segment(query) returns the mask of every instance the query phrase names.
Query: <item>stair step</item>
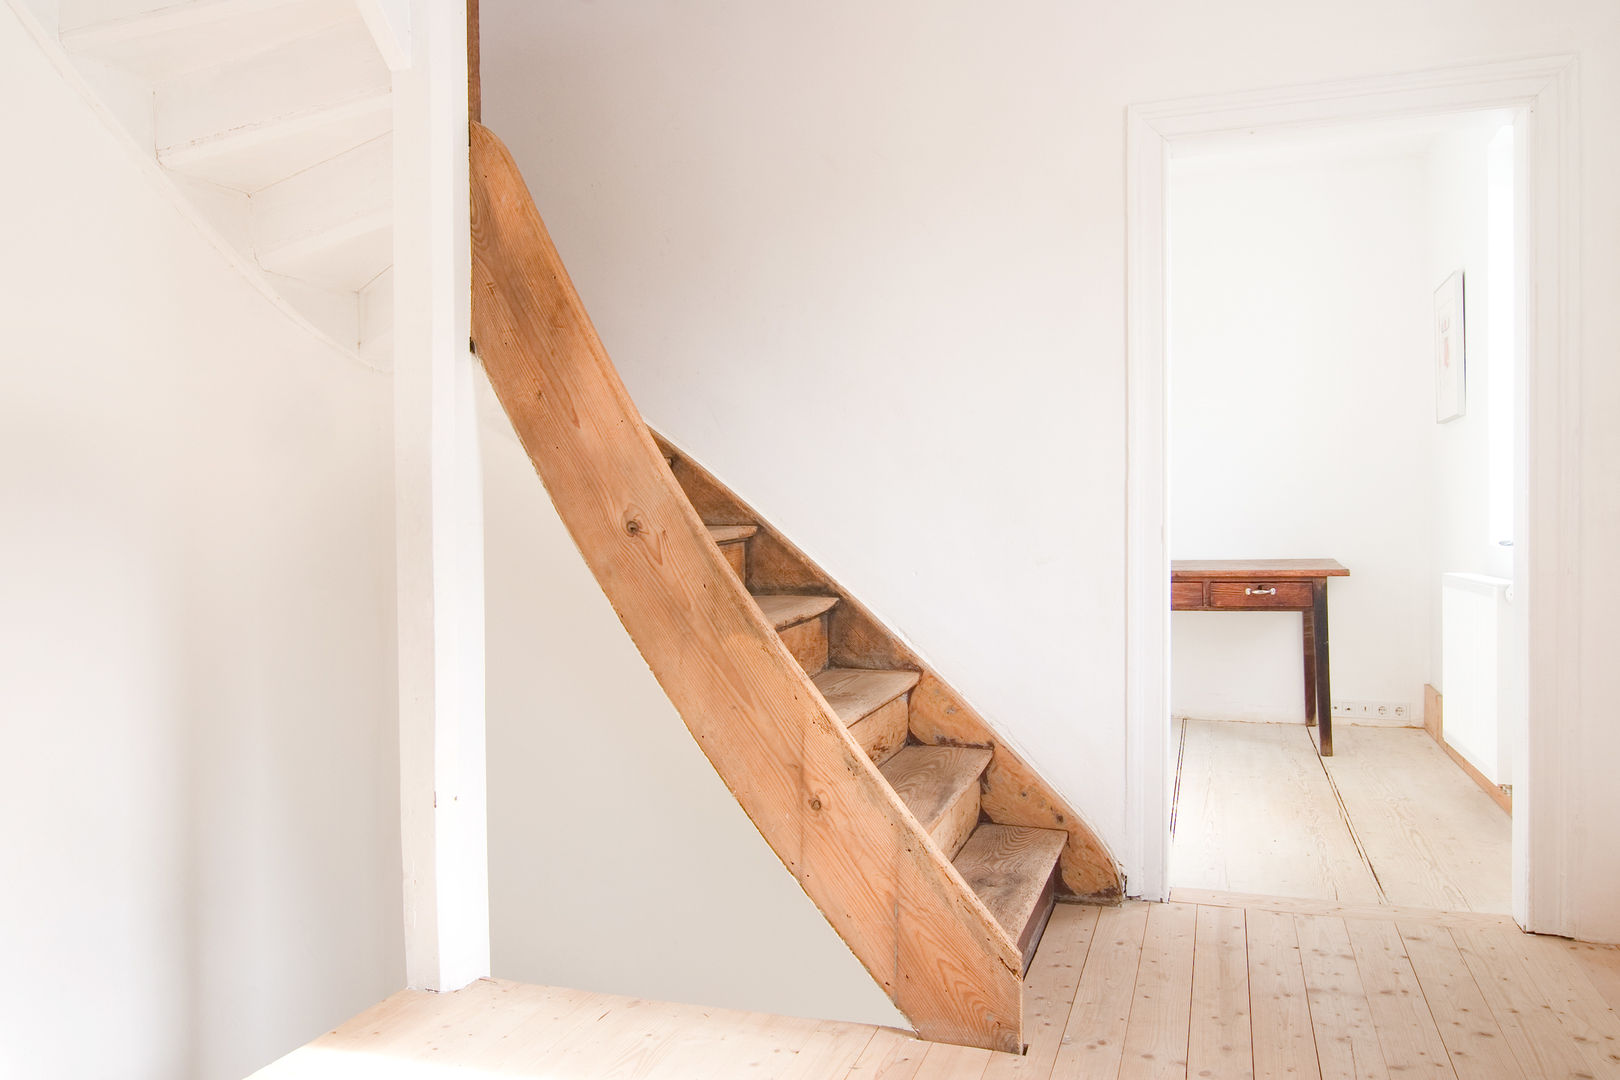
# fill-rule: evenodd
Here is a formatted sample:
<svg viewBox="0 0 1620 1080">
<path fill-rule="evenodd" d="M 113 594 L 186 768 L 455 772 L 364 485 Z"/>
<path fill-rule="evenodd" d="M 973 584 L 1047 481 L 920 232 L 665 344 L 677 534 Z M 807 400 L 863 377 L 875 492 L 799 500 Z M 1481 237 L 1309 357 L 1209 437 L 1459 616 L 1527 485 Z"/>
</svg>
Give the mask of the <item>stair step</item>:
<svg viewBox="0 0 1620 1080">
<path fill-rule="evenodd" d="M 905 747 L 909 726 L 909 693 L 919 681 L 919 673 L 902 670 L 873 670 L 833 667 L 821 672 L 813 680 L 828 704 L 873 761 L 880 766 Z"/>
<path fill-rule="evenodd" d="M 761 610 L 778 632 L 784 644 L 808 675 L 814 676 L 827 667 L 829 648 L 826 614 L 838 603 L 838 597 L 800 594 L 775 594 L 754 596 Z"/>
<path fill-rule="evenodd" d="M 723 544 L 747 540 L 755 535 L 758 531 L 758 525 L 708 525 L 707 528 L 713 540 L 718 544 Z"/>
<path fill-rule="evenodd" d="M 982 823 L 954 859 L 954 865 L 1004 929 L 1015 939 L 1027 970 L 1054 903 L 1057 863 L 1068 837 L 1065 831 Z"/>
<path fill-rule="evenodd" d="M 757 533 L 759 527 L 752 525 L 707 525 L 711 537 L 727 560 L 738 579 L 746 585 L 747 579 L 747 540 Z"/>
<path fill-rule="evenodd" d="M 979 819 L 979 780 L 993 756 L 991 750 L 940 746 L 907 746 L 881 767 L 882 774 L 948 857 L 954 857 L 974 831 Z"/>
<path fill-rule="evenodd" d="M 235 63 L 282 44 L 308 36 L 340 21 L 348 12 L 330 0 L 197 0 L 139 5 L 62 2 L 60 6 L 60 40 L 68 50 L 132 72 L 156 83 L 199 69 Z"/>
<path fill-rule="evenodd" d="M 322 287 L 356 293 L 392 263 L 392 134 L 386 134 L 257 192 L 251 199 L 253 240 L 259 264 L 269 271 L 304 280 Z"/>
<path fill-rule="evenodd" d="M 156 86 L 153 99 L 154 139 L 160 161 L 169 168 L 237 190 L 254 192 L 372 139 L 392 128 L 391 78 L 362 19 L 355 12 L 323 32 L 273 48 L 237 64 L 196 71 Z"/>
<path fill-rule="evenodd" d="M 838 603 L 838 598 L 829 596 L 796 594 L 755 595 L 755 600 L 766 617 L 779 632 L 824 614 Z"/>
</svg>

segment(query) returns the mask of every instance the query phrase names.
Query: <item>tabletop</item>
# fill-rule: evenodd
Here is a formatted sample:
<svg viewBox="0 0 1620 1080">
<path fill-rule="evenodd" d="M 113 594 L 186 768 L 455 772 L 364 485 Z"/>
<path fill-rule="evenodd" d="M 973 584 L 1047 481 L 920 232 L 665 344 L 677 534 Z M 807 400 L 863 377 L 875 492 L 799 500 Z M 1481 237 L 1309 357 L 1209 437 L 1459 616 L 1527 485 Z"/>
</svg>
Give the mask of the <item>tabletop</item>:
<svg viewBox="0 0 1620 1080">
<path fill-rule="evenodd" d="M 1246 579 L 1260 577 L 1271 579 L 1293 578 L 1306 579 L 1335 576 L 1349 576 L 1349 570 L 1334 559 L 1253 559 L 1247 560 L 1173 560 L 1171 580 L 1215 579 Z"/>
</svg>

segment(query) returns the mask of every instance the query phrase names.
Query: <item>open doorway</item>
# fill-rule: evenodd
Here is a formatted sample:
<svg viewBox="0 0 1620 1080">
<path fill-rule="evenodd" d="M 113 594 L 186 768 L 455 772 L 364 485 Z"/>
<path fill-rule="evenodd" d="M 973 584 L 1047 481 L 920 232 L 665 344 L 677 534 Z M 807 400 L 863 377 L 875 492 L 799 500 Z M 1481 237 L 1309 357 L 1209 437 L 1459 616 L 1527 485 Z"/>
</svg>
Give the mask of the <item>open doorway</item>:
<svg viewBox="0 0 1620 1080">
<path fill-rule="evenodd" d="M 1168 171 L 1169 532 L 1173 577 L 1171 717 L 1178 765 L 1172 807 L 1171 888 L 1502 913 L 1511 911 L 1511 735 L 1522 722 L 1523 641 L 1517 635 L 1513 556 L 1521 276 L 1515 110 L 1484 110 L 1225 138 L 1172 154 Z"/>
<path fill-rule="evenodd" d="M 1567 699 L 1574 665 L 1570 643 L 1579 640 L 1579 576 L 1565 572 L 1578 550 L 1579 508 L 1568 483 L 1579 458 L 1573 422 L 1579 401 L 1576 322 L 1569 299 L 1579 287 L 1579 145 L 1575 127 L 1577 68 L 1571 57 L 1545 58 L 1133 105 L 1127 116 L 1126 234 L 1127 272 L 1126 820 L 1122 855 L 1130 895 L 1159 900 L 1169 896 L 1170 828 L 1178 744 L 1170 719 L 1171 563 L 1167 496 L 1169 481 L 1167 166 L 1173 155 L 1198 145 L 1260 133 L 1307 133 L 1350 123 L 1506 109 L 1523 116 L 1516 153 L 1525 175 L 1518 193 L 1527 206 L 1518 257 L 1531 275 L 1524 285 L 1513 551 L 1516 625 L 1527 656 L 1522 715 L 1530 718 L 1509 735 L 1513 767 L 1512 916 L 1524 928 L 1545 933 L 1570 933 L 1569 883 L 1577 869 L 1565 838 L 1573 810 L 1563 776 L 1574 747 Z"/>
</svg>

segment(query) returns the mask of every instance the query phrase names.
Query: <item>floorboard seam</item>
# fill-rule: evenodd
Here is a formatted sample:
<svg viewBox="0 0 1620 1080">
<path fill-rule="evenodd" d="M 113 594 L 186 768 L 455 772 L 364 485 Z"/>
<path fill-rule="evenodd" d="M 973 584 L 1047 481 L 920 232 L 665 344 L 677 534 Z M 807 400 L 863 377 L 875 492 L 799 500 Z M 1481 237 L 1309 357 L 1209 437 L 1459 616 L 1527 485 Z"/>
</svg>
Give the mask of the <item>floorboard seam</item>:
<svg viewBox="0 0 1620 1080">
<path fill-rule="evenodd" d="M 1182 775 L 1185 757 L 1188 719 L 1184 716 L 1180 722 L 1180 733 L 1179 738 L 1169 826 L 1170 838 L 1175 839 L 1182 782 Z"/>
<path fill-rule="evenodd" d="M 1388 895 L 1356 828 L 1338 785 L 1319 752 L 1315 757 L 1331 790 L 1342 821 L 1363 864 L 1369 872 L 1381 904 L 1389 904 Z M 1306 737 L 1315 749 L 1315 743 L 1307 728 Z"/>
</svg>

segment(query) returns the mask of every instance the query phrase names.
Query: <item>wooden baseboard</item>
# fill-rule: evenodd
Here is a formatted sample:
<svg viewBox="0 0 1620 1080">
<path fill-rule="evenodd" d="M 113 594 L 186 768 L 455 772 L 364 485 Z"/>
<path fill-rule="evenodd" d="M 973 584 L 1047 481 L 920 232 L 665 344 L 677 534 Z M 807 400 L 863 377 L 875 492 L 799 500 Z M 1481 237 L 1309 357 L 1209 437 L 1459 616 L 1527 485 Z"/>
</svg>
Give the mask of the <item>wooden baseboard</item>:
<svg viewBox="0 0 1620 1080">
<path fill-rule="evenodd" d="M 1443 745 L 1442 696 L 1432 685 L 1425 684 L 1423 692 L 1423 726 L 1435 741 Z"/>
<path fill-rule="evenodd" d="M 1489 796 L 1508 814 L 1512 814 L 1512 797 L 1491 781 L 1446 742 L 1443 732 L 1443 696 L 1433 687 L 1425 684 L 1423 727 L 1446 754 Z"/>
</svg>

